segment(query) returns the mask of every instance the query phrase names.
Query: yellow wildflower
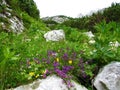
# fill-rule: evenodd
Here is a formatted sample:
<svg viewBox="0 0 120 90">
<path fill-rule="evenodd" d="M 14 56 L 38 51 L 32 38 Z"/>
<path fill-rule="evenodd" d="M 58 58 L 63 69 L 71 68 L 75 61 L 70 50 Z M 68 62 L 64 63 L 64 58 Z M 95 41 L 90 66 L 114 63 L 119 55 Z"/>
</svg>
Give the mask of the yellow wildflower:
<svg viewBox="0 0 120 90">
<path fill-rule="evenodd" d="M 69 60 L 68 63 L 71 64 L 72 64 L 72 60 Z"/>
<path fill-rule="evenodd" d="M 56 58 L 56 61 L 59 62 L 59 58 Z"/>
<path fill-rule="evenodd" d="M 29 74 L 30 76 L 34 76 L 36 74 L 34 72 L 30 72 Z"/>
<path fill-rule="evenodd" d="M 57 51 L 60 52 L 60 50 Z"/>
<path fill-rule="evenodd" d="M 39 77 L 39 74 L 38 74 L 34 77 L 37 78 Z"/>
</svg>

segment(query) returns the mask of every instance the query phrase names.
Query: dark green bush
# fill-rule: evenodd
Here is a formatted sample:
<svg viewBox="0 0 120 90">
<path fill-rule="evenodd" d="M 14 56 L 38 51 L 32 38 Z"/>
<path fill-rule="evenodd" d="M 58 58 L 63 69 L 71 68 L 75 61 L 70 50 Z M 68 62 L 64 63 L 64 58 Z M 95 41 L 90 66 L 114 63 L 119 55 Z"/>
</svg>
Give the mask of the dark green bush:
<svg viewBox="0 0 120 90">
<path fill-rule="evenodd" d="M 39 19 L 40 18 L 39 14 L 39 10 L 37 9 L 36 5 L 33 0 L 7 0 L 5 1 L 9 4 L 7 5 L 10 5 L 10 9 L 11 8 L 15 11 L 13 12 L 17 12 L 19 14 L 22 12 L 20 11 L 28 13 L 30 16 L 36 19 Z M 16 8 L 16 6 L 17 6 L 17 7 Z"/>
<path fill-rule="evenodd" d="M 106 18 L 108 22 L 113 21 L 120 22 L 120 3 L 112 3 L 111 7 L 106 8 L 103 13 L 104 17 L 106 17 Z"/>
</svg>

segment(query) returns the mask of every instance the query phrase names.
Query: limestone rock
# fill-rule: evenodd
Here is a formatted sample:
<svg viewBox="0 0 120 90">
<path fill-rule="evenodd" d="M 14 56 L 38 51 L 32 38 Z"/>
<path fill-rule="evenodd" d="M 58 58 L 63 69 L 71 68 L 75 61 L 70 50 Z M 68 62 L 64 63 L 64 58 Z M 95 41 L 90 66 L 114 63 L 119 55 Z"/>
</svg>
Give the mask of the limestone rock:
<svg viewBox="0 0 120 90">
<path fill-rule="evenodd" d="M 24 23 L 15 16 L 9 19 L 9 20 L 11 23 L 11 28 L 13 31 L 14 32 L 22 32 L 24 28 L 23 24 Z"/>
<path fill-rule="evenodd" d="M 120 62 L 113 62 L 109 64 L 104 67 L 99 73 L 96 77 L 94 81 L 94 85 L 97 89 L 98 90 L 120 90 Z"/>
<path fill-rule="evenodd" d="M 33 83 L 26 85 L 20 86 L 16 88 L 12 89 L 8 89 L 11 90 L 89 90 L 79 84 L 73 81 L 72 80 L 72 84 L 75 86 L 70 89 L 68 89 L 66 85 L 61 78 L 60 78 L 55 75 L 51 75 L 53 76 L 50 76 L 45 79 L 34 81 Z"/>
<path fill-rule="evenodd" d="M 48 31 L 48 32 L 44 34 L 44 38 L 46 38 L 46 41 L 58 41 L 66 39 L 65 38 L 65 34 L 63 30 L 51 30 L 53 31 Z"/>
<path fill-rule="evenodd" d="M 66 16 L 60 15 L 56 16 L 50 17 L 45 17 L 41 19 L 44 21 L 53 21 L 57 23 L 62 23 L 70 19 L 71 18 Z"/>
<path fill-rule="evenodd" d="M 23 23 L 21 19 L 14 15 L 13 15 L 12 11 L 13 13 L 13 11 L 10 7 L 6 2 L 5 0 L 1 0 L 0 2 L 0 6 L 4 6 L 5 7 L 3 12 L 0 12 L 0 18 L 2 18 L 2 21 L 0 21 L 0 25 L 3 30 L 9 32 L 13 32 L 18 33 L 23 31 L 24 29 Z"/>
</svg>

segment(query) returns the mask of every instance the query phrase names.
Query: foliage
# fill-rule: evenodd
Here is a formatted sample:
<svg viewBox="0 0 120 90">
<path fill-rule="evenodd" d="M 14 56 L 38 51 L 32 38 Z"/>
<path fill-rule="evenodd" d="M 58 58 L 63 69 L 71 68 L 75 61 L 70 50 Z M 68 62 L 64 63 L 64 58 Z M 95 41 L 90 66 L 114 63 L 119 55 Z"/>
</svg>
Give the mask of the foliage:
<svg viewBox="0 0 120 90">
<path fill-rule="evenodd" d="M 120 61 L 118 53 L 119 54 L 120 54 L 118 50 L 120 49 L 118 44 L 116 43 L 119 41 L 120 41 L 118 33 L 120 33 L 120 29 L 119 24 L 115 23 L 116 22 L 111 22 L 107 24 L 106 23 L 104 20 L 103 22 L 100 22 L 102 23 L 96 25 L 95 27 L 96 29 L 99 33 L 95 34 L 98 36 L 94 38 L 96 39 L 95 40 L 96 42 L 94 46 L 96 51 L 96 52 L 93 53 L 93 57 L 96 61 L 96 63 L 97 63 L 101 66 L 107 64 L 112 61 L 114 60 L 116 61 Z"/>
<path fill-rule="evenodd" d="M 48 28 L 47 28 L 45 24 L 39 19 L 37 20 L 31 17 L 26 13 L 22 12 L 21 14 L 21 18 L 22 18 L 25 28 L 29 30 L 29 27 L 30 29 L 32 25 L 33 26 L 37 28 L 37 30 L 45 30 L 46 31 L 50 29 Z"/>
<path fill-rule="evenodd" d="M 76 57 L 76 61 L 72 63 L 74 63 L 73 66 L 77 68 L 75 65 L 76 65 L 79 60 L 80 56 L 79 52 L 82 48 L 80 47 L 83 47 L 79 45 L 74 42 L 64 41 L 66 42 L 46 42 L 44 38 L 43 37 L 43 33 L 44 35 L 45 31 L 40 31 L 36 26 L 36 24 L 32 24 L 34 25 L 30 26 L 29 30 L 21 34 L 17 34 L 9 33 L 9 34 L 4 32 L 0 33 L 1 39 L 0 39 L 2 43 L 1 43 L 0 47 L 1 49 L 0 51 L 2 60 L 0 64 L 1 64 L 1 68 L 3 68 L 4 69 L 0 69 L 1 74 L 0 76 L 2 80 L 1 81 L 1 85 L 5 88 L 15 87 L 22 84 L 30 82 L 38 78 L 44 78 L 40 76 L 43 75 L 43 72 L 48 69 L 52 69 L 54 63 L 55 57 L 51 56 L 49 56 L 51 59 L 51 63 L 50 65 L 45 62 L 41 61 L 44 59 L 48 59 L 47 52 L 47 51 L 51 50 L 57 53 L 58 53 L 58 50 L 62 49 L 65 51 L 63 52 L 59 52 L 58 58 L 61 59 L 61 63 L 59 69 L 66 65 L 62 60 L 62 56 L 60 56 L 65 54 L 63 53 L 67 53 L 70 55 L 69 58 L 70 59 L 72 55 L 73 51 L 74 52 L 78 53 L 78 60 Z M 69 52 L 63 48 L 67 48 L 68 47 L 70 48 Z M 71 70 L 69 74 L 72 75 L 72 72 L 76 70 Z M 6 55 L 8 51 L 8 56 L 3 56 Z M 68 64 L 68 66 L 71 62 L 71 60 Z M 30 65 L 29 68 L 26 66 Z M 54 74 L 52 73 L 56 74 L 56 72 L 51 73 Z M 51 46 L 52 43 L 52 48 Z M 84 62 L 86 62 L 85 60 Z M 40 61 L 40 65 L 39 63 Z M 74 49 L 71 49 L 72 48 Z M 7 68 L 8 67 L 10 68 Z M 5 73 L 2 73 L 3 72 Z"/>
<path fill-rule="evenodd" d="M 91 14 L 91 15 L 80 17 L 82 18 L 71 18 L 68 20 L 62 23 L 62 25 L 68 26 L 72 28 L 76 28 L 80 30 L 86 29 L 93 32 L 97 32 L 94 27 L 95 24 L 98 23 L 102 22 L 104 20 L 108 23 L 111 21 L 119 22 L 120 20 L 120 16 L 119 18 L 120 14 L 120 3 L 113 3 L 111 6 L 111 7 L 106 8 L 102 10 L 97 11 L 97 12 Z"/>
<path fill-rule="evenodd" d="M 23 21 L 25 29 L 26 31 L 26 27 L 28 30 L 32 24 L 36 24 L 36 27 L 40 30 L 42 29 L 49 30 L 41 20 L 39 16 L 39 12 L 36 6 L 36 5 L 33 0 L 6 0 L 6 3 L 8 4 L 0 4 L 0 11 L 1 15 L 2 15 L 4 16 L 0 17 L 0 23 L 1 21 L 0 26 L 1 30 L 0 31 L 4 31 L 8 32 L 12 31 L 9 29 L 11 29 L 10 26 L 11 20 L 9 20 L 13 17 L 17 17 L 19 19 L 17 20 Z M 0 2 L 3 3 L 3 1 Z"/>
<path fill-rule="evenodd" d="M 57 25 L 55 29 L 63 29 L 64 31 L 66 36 L 66 40 L 73 42 L 82 43 L 83 43 L 88 40 L 88 39 L 89 38 L 82 33 L 88 30 L 82 30 L 82 32 L 79 32 L 79 30 L 75 28 L 72 28 L 68 26 L 69 27 L 62 25 L 58 25 L 58 27 Z M 84 39 L 83 40 L 83 38 L 84 38 Z"/>
<path fill-rule="evenodd" d="M 105 19 L 109 22 L 110 21 L 114 21 L 119 22 L 120 20 L 120 16 L 119 18 L 120 14 L 120 3 L 112 3 L 111 7 L 109 7 L 105 9 L 103 15 L 107 18 Z"/>
<path fill-rule="evenodd" d="M 39 19 L 37 20 L 38 16 L 38 12 L 36 11 L 36 7 L 32 0 L 23 0 L 19 1 L 15 0 L 6 0 L 8 4 L 9 4 L 11 8 L 16 7 L 15 5 L 20 5 L 20 7 L 15 8 L 13 13 L 19 12 L 18 13 L 18 17 L 19 17 L 23 20 L 25 28 L 25 31 L 19 34 L 2 32 L 2 27 L 0 23 L 0 32 L 1 30 L 0 37 L 0 86 L 1 90 L 5 90 L 3 89 L 8 88 L 14 87 L 28 83 L 39 78 L 44 78 L 48 76 L 48 75 L 55 74 L 64 79 L 65 83 L 68 85 L 69 89 L 72 85 L 70 82 L 71 78 L 79 82 L 87 87 L 91 90 L 92 90 L 92 86 L 91 82 L 94 77 L 98 72 L 99 68 L 100 68 L 109 63 L 113 61 L 120 61 L 120 45 L 118 44 L 120 41 L 119 36 L 120 38 L 120 25 L 118 15 L 119 15 L 118 8 L 119 10 L 119 4 L 114 4 L 110 8 L 106 9 L 101 12 L 94 13 L 90 16 L 87 16 L 80 18 L 71 19 L 61 24 L 58 24 L 54 22 L 48 21 L 45 22 L 48 23 L 57 24 L 51 28 L 56 29 L 63 29 L 65 33 L 66 37 L 65 41 L 55 42 L 51 42 L 53 41 L 46 42 L 43 36 L 48 30 L 51 30 Z M 94 38 L 90 38 L 85 35 L 85 32 L 90 30 L 93 31 L 95 36 Z M 118 12 L 113 15 L 109 16 L 109 12 L 110 14 L 115 8 L 115 12 Z M 5 19 L 0 18 L 1 21 L 9 24 L 8 20 L 3 20 Z M 89 43 L 91 39 L 96 41 L 93 43 Z M 1 9 L 0 7 L 0 12 L 4 12 Z M 29 12 L 31 11 L 35 11 L 33 13 Z M 115 18 L 116 15 L 118 19 Z M 27 5 L 28 7 L 25 6 Z"/>
<path fill-rule="evenodd" d="M 10 6 L 14 11 L 15 12 L 19 13 L 20 15 L 21 12 L 25 12 L 32 17 L 36 19 L 39 19 L 39 12 L 36 6 L 36 5 L 33 0 L 7 0 L 5 1 L 9 4 L 7 5 L 11 5 Z M 16 7 L 17 6 L 19 7 Z"/>
<path fill-rule="evenodd" d="M 28 14 L 29 15 L 34 18 L 37 19 L 41 18 L 40 17 L 39 15 L 39 11 L 36 6 L 35 2 L 32 0 L 19 0 L 18 6 L 19 5 L 21 10 L 27 12 Z"/>
<path fill-rule="evenodd" d="M 109 42 L 116 42 L 116 41 L 120 42 L 119 37 L 120 27 L 119 23 L 113 22 L 108 23 L 108 24 L 104 21 L 100 23 L 95 25 L 95 28 L 97 31 L 94 38 L 95 42 L 94 44 L 90 44 L 89 41 L 90 40 L 86 35 L 85 37 L 84 31 L 80 32 L 76 29 L 68 27 L 65 26 L 61 27 L 65 31 L 66 35 L 66 39 L 65 41 L 55 42 L 46 42 L 44 38 L 43 39 L 43 35 L 46 31 L 41 30 L 46 26 L 39 26 L 39 20 L 38 22 L 33 20 L 34 19 L 29 19 L 32 24 L 29 27 L 26 31 L 20 34 L 9 33 L 5 33 L 5 32 L 0 33 L 0 42 L 2 42 L 0 45 L 0 54 L 1 52 L 0 58 L 2 58 L 0 62 L 1 84 L 3 89 L 6 88 L 14 87 L 18 86 L 22 84 L 28 83 L 38 78 L 44 78 L 49 75 L 54 74 L 55 74 L 63 78 L 68 86 L 71 86 L 72 84 L 68 83 L 71 78 L 76 80 L 82 84 L 90 88 L 91 88 L 91 84 L 90 83 L 93 78 L 97 73 L 99 68 L 108 63 L 115 60 L 119 61 L 120 52 L 119 47 L 115 47 L 114 44 L 109 44 Z M 59 25 L 56 29 L 60 29 Z M 67 72 L 66 70 L 67 67 Z"/>
</svg>

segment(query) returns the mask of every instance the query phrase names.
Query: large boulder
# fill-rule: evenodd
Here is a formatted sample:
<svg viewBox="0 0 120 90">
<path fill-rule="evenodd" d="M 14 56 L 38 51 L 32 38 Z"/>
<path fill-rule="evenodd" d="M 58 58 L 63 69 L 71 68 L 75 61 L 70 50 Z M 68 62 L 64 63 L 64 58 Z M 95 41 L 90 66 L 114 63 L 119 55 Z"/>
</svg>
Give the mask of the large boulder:
<svg viewBox="0 0 120 90">
<path fill-rule="evenodd" d="M 45 79 L 40 80 L 40 79 L 36 81 L 33 82 L 33 83 L 26 85 L 20 86 L 16 88 L 12 89 L 8 89 L 11 90 L 89 90 L 79 84 L 73 81 L 71 83 L 75 86 L 69 89 L 68 88 L 61 78 L 58 77 L 54 75 L 51 76 L 50 76 Z"/>
<path fill-rule="evenodd" d="M 48 31 L 48 32 L 44 34 L 44 38 L 46 38 L 46 41 L 57 41 L 64 40 L 65 39 L 65 35 L 64 31 L 60 29 L 61 30 L 56 30 Z"/>
<path fill-rule="evenodd" d="M 95 86 L 97 90 L 120 90 L 120 62 L 113 62 L 107 65 L 101 70 L 100 71 L 98 75 L 96 77 L 94 81 L 94 86 Z"/>
</svg>

